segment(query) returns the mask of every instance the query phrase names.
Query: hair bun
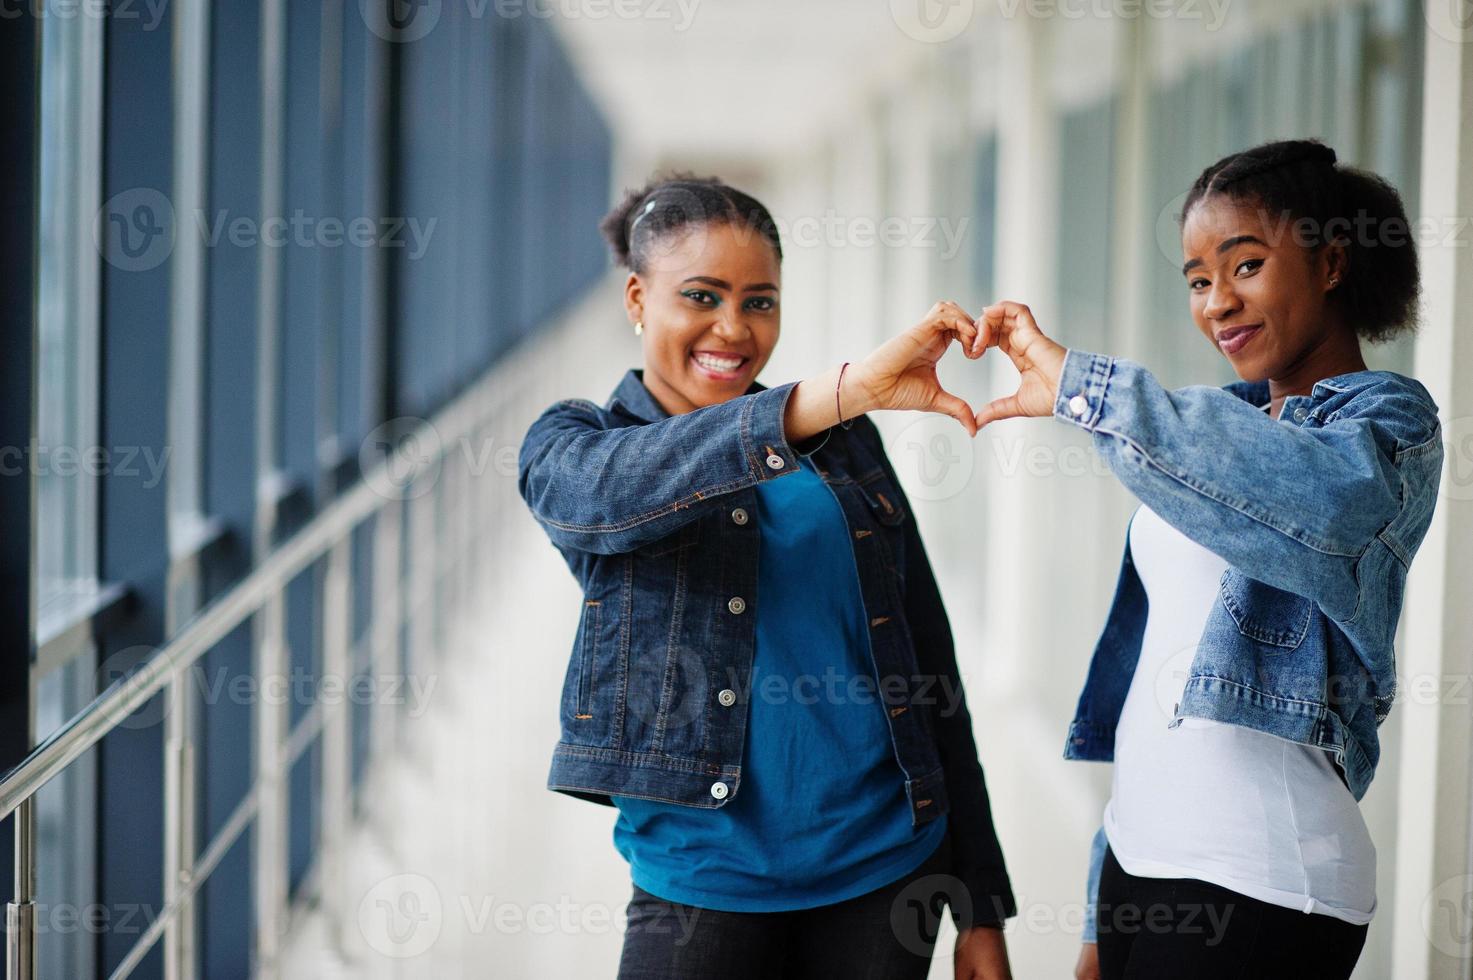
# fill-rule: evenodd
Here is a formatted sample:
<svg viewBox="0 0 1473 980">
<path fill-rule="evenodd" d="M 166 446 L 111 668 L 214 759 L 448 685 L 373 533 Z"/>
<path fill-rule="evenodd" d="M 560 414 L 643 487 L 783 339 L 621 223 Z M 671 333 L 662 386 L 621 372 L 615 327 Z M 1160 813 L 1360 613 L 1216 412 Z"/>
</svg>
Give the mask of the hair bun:
<svg viewBox="0 0 1473 980">
<path fill-rule="evenodd" d="M 1331 147 L 1313 140 L 1304 141 L 1305 145 L 1298 159 L 1320 163 L 1333 167 L 1337 162 L 1338 158 L 1335 150 Z"/>
</svg>

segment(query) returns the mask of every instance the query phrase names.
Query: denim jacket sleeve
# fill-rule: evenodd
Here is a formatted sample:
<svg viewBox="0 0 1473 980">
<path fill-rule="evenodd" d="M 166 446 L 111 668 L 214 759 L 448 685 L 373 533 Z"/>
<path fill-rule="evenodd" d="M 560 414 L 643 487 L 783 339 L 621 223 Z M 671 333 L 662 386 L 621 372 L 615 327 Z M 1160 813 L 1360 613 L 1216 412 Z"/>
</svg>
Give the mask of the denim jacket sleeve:
<svg viewBox="0 0 1473 980">
<path fill-rule="evenodd" d="M 719 503 L 717 497 L 799 470 L 797 453 L 784 436 L 784 413 L 793 382 L 646 424 L 608 427 L 604 412 L 590 401 L 566 400 L 549 407 L 531 426 L 519 451 L 519 489 L 530 510 L 558 547 L 602 554 L 624 553 L 665 537 Z"/>
<path fill-rule="evenodd" d="M 1103 826 L 1096 831 L 1091 843 L 1086 889 L 1086 900 L 1082 939 L 1084 943 L 1097 943 L 1097 918 L 1100 878 L 1108 843 Z"/>
<path fill-rule="evenodd" d="M 1280 423 L 1226 390 L 1202 385 L 1167 391 L 1146 369 L 1130 361 L 1071 349 L 1065 358 L 1053 415 L 1092 432 L 1094 446 L 1125 486 L 1173 526 L 1253 579 L 1316 601 L 1333 621 L 1353 620 L 1359 606 L 1356 562 L 1399 511 L 1401 484 L 1394 447 L 1368 416 L 1340 417 L 1313 427 Z M 1417 417 L 1414 412 L 1386 414 L 1391 417 Z"/>
<path fill-rule="evenodd" d="M 990 800 L 973 734 L 973 727 L 959 673 L 951 628 L 914 516 L 893 467 L 881 446 L 878 432 L 867 418 L 861 418 L 875 444 L 875 453 L 911 518 L 905 522 L 906 585 L 903 606 L 916 656 L 917 670 L 924 676 L 934 676 L 944 696 L 948 710 L 934 710 L 938 747 L 950 809 L 947 829 L 952 841 L 953 873 L 965 887 L 970 898 L 970 915 L 953 905 L 950 911 L 958 931 L 974 926 L 1000 926 L 1018 910 L 990 809 Z"/>
</svg>

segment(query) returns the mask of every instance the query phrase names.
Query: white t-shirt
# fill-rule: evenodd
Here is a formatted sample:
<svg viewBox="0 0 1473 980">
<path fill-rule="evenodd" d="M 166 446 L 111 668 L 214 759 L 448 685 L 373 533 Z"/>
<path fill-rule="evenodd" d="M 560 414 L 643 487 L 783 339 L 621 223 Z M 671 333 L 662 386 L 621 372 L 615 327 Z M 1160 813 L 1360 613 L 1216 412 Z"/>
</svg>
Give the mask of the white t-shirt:
<svg viewBox="0 0 1473 980">
<path fill-rule="evenodd" d="M 1133 876 L 1200 879 L 1268 903 L 1328 915 L 1359 925 L 1370 921 L 1375 909 L 1376 852 L 1357 804 L 1325 751 L 1244 727 L 1190 717 L 1174 730 L 1167 727 L 1181 698 L 1192 660 L 1227 564 L 1142 506 L 1135 515 L 1129 535 L 1132 555 L 1150 604 L 1141 653 L 1117 728 L 1111 798 L 1103 812 L 1105 833 L 1120 865 Z"/>
</svg>

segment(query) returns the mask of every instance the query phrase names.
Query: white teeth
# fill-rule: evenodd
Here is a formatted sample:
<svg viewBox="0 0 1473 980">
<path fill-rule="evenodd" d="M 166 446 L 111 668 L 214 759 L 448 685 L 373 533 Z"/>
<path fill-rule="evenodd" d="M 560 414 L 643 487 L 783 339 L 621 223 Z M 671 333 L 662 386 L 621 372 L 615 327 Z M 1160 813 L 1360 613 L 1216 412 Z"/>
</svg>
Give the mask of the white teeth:
<svg viewBox="0 0 1473 980">
<path fill-rule="evenodd" d="M 742 357 L 722 357 L 705 353 L 698 352 L 693 354 L 694 359 L 702 366 L 718 372 L 728 372 L 736 370 L 744 362 Z"/>
</svg>

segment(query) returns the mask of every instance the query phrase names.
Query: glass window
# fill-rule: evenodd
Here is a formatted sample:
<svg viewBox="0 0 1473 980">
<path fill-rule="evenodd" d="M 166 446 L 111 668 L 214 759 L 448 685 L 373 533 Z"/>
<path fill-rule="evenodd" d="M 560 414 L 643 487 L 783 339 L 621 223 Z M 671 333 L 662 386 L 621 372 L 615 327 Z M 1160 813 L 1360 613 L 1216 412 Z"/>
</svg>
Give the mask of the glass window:
<svg viewBox="0 0 1473 980">
<path fill-rule="evenodd" d="M 95 486 L 100 457 L 95 449 L 98 261 L 92 226 L 100 192 L 98 153 L 100 130 L 101 24 L 97 17 L 77 15 L 46 15 L 42 35 L 42 76 L 38 314 L 38 442 L 30 462 L 36 475 L 37 503 L 35 568 L 39 618 L 44 622 L 66 613 L 85 600 L 95 588 Z"/>
<path fill-rule="evenodd" d="M 89 613 L 96 590 L 96 482 L 107 457 L 96 447 L 99 255 L 93 236 L 100 195 L 102 21 L 82 7 L 51 2 L 43 8 L 41 42 L 39 253 L 37 293 L 37 444 L 30 460 L 36 482 L 34 574 L 38 639 L 62 634 L 63 626 Z M 89 752 L 36 795 L 38 901 L 55 908 L 83 909 L 90 901 L 96 865 L 93 827 L 95 752 Z M 34 670 L 34 740 L 51 735 L 95 695 L 95 649 L 84 633 L 68 650 L 52 644 Z M 38 959 L 59 977 L 93 975 L 93 938 L 84 930 L 51 930 L 39 934 Z"/>
</svg>

